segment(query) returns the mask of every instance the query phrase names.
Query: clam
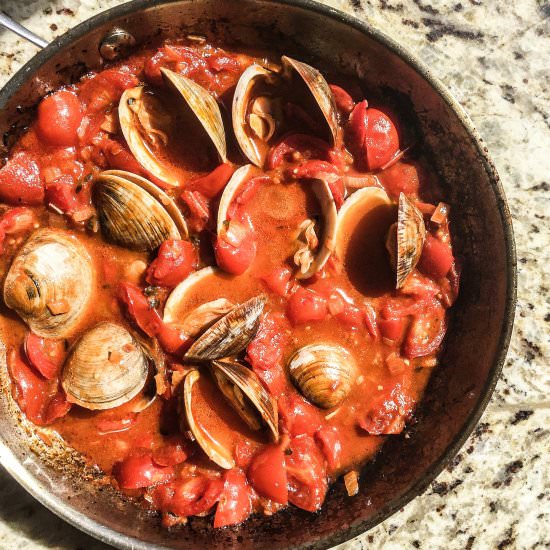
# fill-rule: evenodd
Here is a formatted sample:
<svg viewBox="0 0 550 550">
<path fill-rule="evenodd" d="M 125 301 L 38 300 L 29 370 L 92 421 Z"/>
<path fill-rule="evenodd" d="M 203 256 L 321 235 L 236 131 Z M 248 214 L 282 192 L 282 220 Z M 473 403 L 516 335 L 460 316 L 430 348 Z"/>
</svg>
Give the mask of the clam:
<svg viewBox="0 0 550 550">
<path fill-rule="evenodd" d="M 174 125 L 175 113 L 162 104 L 158 97 L 148 92 L 145 87 L 139 86 L 126 90 L 122 95 L 118 110 L 120 126 L 130 150 L 138 162 L 145 170 L 170 187 L 180 186 L 181 182 L 170 166 L 162 162 L 158 151 L 168 145 L 169 136 Z M 193 81 L 162 67 L 161 72 L 168 86 L 180 101 L 173 107 L 191 111 L 198 121 L 215 148 L 222 162 L 227 160 L 225 136 L 220 109 L 214 97 L 205 89 Z"/>
<path fill-rule="evenodd" d="M 392 226 L 388 232 L 386 243 L 386 247 L 390 256 L 390 260 L 397 277 L 396 284 L 397 289 L 401 288 L 404 284 L 407 278 L 416 266 L 421 256 L 426 234 L 426 230 L 422 213 L 418 209 L 406 196 L 404 193 L 400 193 L 398 211 L 398 221 Z"/>
<path fill-rule="evenodd" d="M 61 382 L 69 401 L 91 410 L 101 410 L 114 408 L 127 402 L 137 395 L 144 387 L 148 374 L 148 362 L 139 344 L 125 328 L 113 322 L 102 322 L 83 334 L 73 347 L 67 359 L 62 372 Z"/>
<path fill-rule="evenodd" d="M 279 436 L 278 425 L 278 415 L 277 402 L 264 388 L 254 371 L 235 360 L 225 359 L 212 362 L 211 367 L 212 374 L 220 390 L 245 423 L 253 430 L 260 430 L 266 424 L 273 440 L 277 441 Z"/>
<path fill-rule="evenodd" d="M 291 358 L 288 364 L 289 373 L 293 382 L 307 399 L 319 407 L 326 409 L 338 406 L 350 393 L 357 371 L 356 366 L 349 352 L 340 346 L 329 344 L 311 344 L 298 349 Z"/>
<path fill-rule="evenodd" d="M 114 170 L 101 172 L 94 183 L 93 196 L 102 230 L 110 240 L 129 249 L 140 251 L 153 251 L 165 240 L 188 238 L 188 232 L 186 222 L 172 199 L 158 187 L 148 180 L 132 173 Z"/>
<path fill-rule="evenodd" d="M 319 111 L 325 124 L 331 143 L 335 144 L 338 138 L 339 132 L 339 127 L 337 117 L 337 111 L 332 92 L 327 82 L 321 73 L 315 68 L 305 63 L 298 61 L 287 56 L 282 56 L 281 60 L 283 65 L 283 69 L 288 75 L 296 74 L 305 85 L 311 96 L 314 104 Z"/>
<path fill-rule="evenodd" d="M 195 337 L 199 334 L 207 329 L 224 315 L 233 309 L 234 304 L 225 298 L 220 298 L 203 304 L 197 307 L 186 316 L 179 325 L 183 332 L 190 337 Z"/>
<path fill-rule="evenodd" d="M 199 379 L 201 375 L 198 370 L 192 369 L 185 377 L 183 383 L 179 385 L 180 391 L 179 398 L 180 408 L 180 412 L 185 420 L 184 428 L 188 428 L 195 440 L 211 460 L 219 466 L 225 469 L 230 469 L 235 467 L 235 461 L 231 451 L 225 447 L 202 426 L 195 418 L 193 407 L 193 386 Z"/>
<path fill-rule="evenodd" d="M 315 224 L 311 226 L 312 220 L 307 220 L 300 226 L 297 241 L 297 249 L 293 259 L 299 268 L 296 278 L 301 279 L 309 278 L 322 269 L 334 250 L 337 225 L 337 211 L 333 197 L 327 182 L 321 179 L 313 179 L 310 184 L 320 204 L 323 215 L 323 223 L 321 228 L 317 228 Z M 313 239 L 312 228 L 315 236 Z"/>
<path fill-rule="evenodd" d="M 39 229 L 33 233 L 13 260 L 5 279 L 4 288 L 4 301 L 8 308 L 14 309 L 33 331 L 40 336 L 50 338 L 62 338 L 67 336 L 83 317 L 91 296 L 94 280 L 94 274 L 91 259 L 86 249 L 75 236 L 57 229 Z"/>
<path fill-rule="evenodd" d="M 229 218 L 228 211 L 232 203 L 237 196 L 241 187 L 252 175 L 254 171 L 254 166 L 248 164 L 237 169 L 233 174 L 231 178 L 225 187 L 220 200 L 217 216 L 217 230 L 218 235 Z"/>
<path fill-rule="evenodd" d="M 250 299 L 243 303 L 236 306 L 202 334 L 187 351 L 184 358 L 191 361 L 210 361 L 234 355 L 244 350 L 249 343 L 254 337 L 259 327 L 261 312 L 262 314 L 267 299 L 263 294 Z"/>
</svg>

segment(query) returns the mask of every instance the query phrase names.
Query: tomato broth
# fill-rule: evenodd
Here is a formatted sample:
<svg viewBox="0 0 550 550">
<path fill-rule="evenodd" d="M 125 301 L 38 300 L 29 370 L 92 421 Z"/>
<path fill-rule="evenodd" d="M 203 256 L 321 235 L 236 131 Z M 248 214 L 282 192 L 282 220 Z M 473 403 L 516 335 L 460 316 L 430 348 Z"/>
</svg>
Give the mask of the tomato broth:
<svg viewBox="0 0 550 550">
<path fill-rule="evenodd" d="M 231 199 L 225 217 L 218 219 L 224 194 L 248 162 L 230 128 L 234 89 L 246 68 L 257 62 L 268 71 L 285 63 L 272 54 L 232 52 L 193 39 L 165 42 L 47 96 L 38 107 L 37 119 L 12 149 L 0 173 L 2 272 L 8 282 L 13 262 L 27 240 L 47 227 L 84 245 L 92 269 L 90 299 L 77 320 L 60 335 L 36 334 L 26 317 L 36 310 L 3 306 L 0 321 L 15 399 L 30 422 L 53 429 L 91 464 L 97 465 L 114 487 L 161 514 L 167 528 L 185 522 L 189 516 L 213 512 L 215 528 L 239 523 L 255 512 L 270 514 L 290 504 L 313 512 L 321 507 L 329 484 L 344 474 L 350 496 L 362 465 L 373 457 L 387 437 L 401 433 L 412 417 L 434 367 L 446 328 L 446 313 L 458 294 L 458 269 L 453 256 L 446 203 L 433 203 L 435 176 L 424 159 L 411 155 L 401 122 L 382 107 L 371 108 L 355 82 L 338 76 L 338 85 L 327 86 L 336 126 L 332 138 L 313 95 L 297 73 L 285 81 L 283 69 L 255 89 L 262 101 L 247 106 L 244 132 L 263 156 L 261 166 L 250 166 Z M 107 230 L 108 214 L 98 210 L 95 194 L 111 169 L 145 177 L 165 191 L 184 217 L 190 235 L 169 233 L 154 248 L 136 250 L 122 244 Z M 107 321 L 126 328 L 132 343 L 119 349 L 111 342 L 102 368 L 94 370 L 94 384 L 136 350 L 147 369 L 138 392 L 112 407 L 78 404 L 65 375 L 76 350 L 91 329 Z M 243 347 L 230 359 L 244 366 L 276 413 L 273 429 L 240 387 L 230 385 L 234 401 L 224 394 L 214 376 L 215 362 L 191 360 L 186 355 L 223 316 L 253 299 L 262 299 L 261 313 Z M 222 161 L 192 108 L 168 86 L 160 68 L 191 79 L 221 104 L 229 159 Z M 118 109 L 124 93 L 140 85 L 147 97 L 138 116 L 145 148 L 178 182 L 172 187 L 146 166 L 125 140 Z M 410 260 L 403 282 L 396 278 L 395 247 L 390 238 L 397 224 L 410 222 L 420 245 L 398 257 Z M 292 369 L 300 349 L 320 345 L 333 351 L 337 365 L 304 363 L 300 380 Z M 219 312 L 196 330 L 189 318 L 216 301 Z M 57 298 L 46 303 L 49 316 L 65 315 L 71 306 L 56 289 Z M 205 432 L 226 459 L 205 447 L 199 433 Z M 251 410 L 259 425 L 250 426 L 238 409 Z M 250 116 L 258 112 L 257 126 L 267 137 L 253 133 Z M 147 225 L 153 223 L 151 208 L 140 214 Z M 345 205 L 359 196 L 367 197 L 351 209 Z M 194 374 L 199 374 L 188 395 L 185 390 Z M 241 327 L 233 324 L 228 338 L 234 338 Z M 193 418 L 187 416 L 186 399 L 192 404 Z M 39 297 L 46 290 L 35 282 Z M 87 293 L 84 274 L 80 286 Z"/>
</svg>

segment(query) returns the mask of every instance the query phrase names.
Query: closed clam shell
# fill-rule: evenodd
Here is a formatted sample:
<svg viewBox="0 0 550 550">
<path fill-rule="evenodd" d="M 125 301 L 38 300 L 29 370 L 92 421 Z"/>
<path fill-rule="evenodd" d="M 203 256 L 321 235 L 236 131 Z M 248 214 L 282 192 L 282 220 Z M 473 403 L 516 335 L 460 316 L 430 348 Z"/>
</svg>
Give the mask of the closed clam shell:
<svg viewBox="0 0 550 550">
<path fill-rule="evenodd" d="M 227 152 L 225 134 L 221 113 L 217 102 L 210 92 L 192 80 L 170 70 L 162 67 L 160 70 L 167 84 L 178 94 L 182 97 L 185 103 L 196 117 L 213 144 L 222 163 L 227 161 Z"/>
<path fill-rule="evenodd" d="M 96 206 L 101 227 L 108 239 L 124 247 L 138 251 L 151 251 L 155 249 L 164 241 L 170 239 L 181 239 L 187 237 L 187 229 L 182 217 L 174 213 L 177 208 L 169 197 L 157 188 L 154 195 L 150 191 L 154 185 L 146 179 L 147 185 L 139 183 L 138 176 L 131 174 L 127 175 L 118 171 L 107 171 L 99 174 L 94 184 L 93 193 L 93 199 Z"/>
<path fill-rule="evenodd" d="M 184 358 L 193 361 L 210 361 L 238 354 L 243 351 L 254 337 L 259 327 L 261 315 L 267 300 L 266 296 L 260 295 L 236 306 L 202 334 L 187 351 Z"/>
<path fill-rule="evenodd" d="M 148 362 L 139 345 L 128 331 L 120 325 L 110 322 L 104 322 L 97 325 L 82 335 L 72 348 L 63 369 L 61 382 L 69 401 L 91 410 L 111 409 L 127 402 L 139 393 L 144 386 L 148 373 Z"/>
<path fill-rule="evenodd" d="M 324 121 L 330 140 L 333 145 L 337 142 L 339 134 L 339 128 L 337 116 L 337 111 L 332 92 L 326 80 L 320 72 L 315 68 L 305 63 L 283 55 L 281 59 L 283 65 L 283 69 L 288 73 L 295 73 L 302 80 L 309 91 Z"/>
<path fill-rule="evenodd" d="M 401 288 L 410 274 L 415 268 L 421 256 L 424 244 L 426 234 L 426 230 L 423 215 L 404 193 L 400 193 L 398 211 L 398 217 L 397 224 L 391 227 L 386 242 L 386 247 L 390 256 L 393 268 L 396 273 L 396 288 Z"/>
<path fill-rule="evenodd" d="M 4 283 L 4 302 L 9 308 L 14 309 L 33 331 L 40 336 L 50 338 L 63 338 L 73 330 L 85 313 L 90 300 L 94 281 L 94 273 L 91 259 L 86 249 L 76 237 L 58 229 L 39 229 L 32 234 L 16 256 L 11 264 Z"/>
<path fill-rule="evenodd" d="M 237 361 L 226 359 L 211 362 L 211 370 L 218 386 L 224 395 L 236 411 L 251 429 L 259 430 L 264 423 L 269 429 L 272 438 L 275 442 L 279 439 L 278 420 L 278 413 L 277 402 L 264 388 L 254 371 Z"/>
<path fill-rule="evenodd" d="M 328 344 L 311 344 L 298 349 L 291 358 L 288 364 L 288 371 L 293 382 L 304 396 L 310 401 L 321 408 L 328 409 L 338 406 L 350 393 L 357 371 L 354 361 L 349 352 L 340 346 Z"/>
</svg>

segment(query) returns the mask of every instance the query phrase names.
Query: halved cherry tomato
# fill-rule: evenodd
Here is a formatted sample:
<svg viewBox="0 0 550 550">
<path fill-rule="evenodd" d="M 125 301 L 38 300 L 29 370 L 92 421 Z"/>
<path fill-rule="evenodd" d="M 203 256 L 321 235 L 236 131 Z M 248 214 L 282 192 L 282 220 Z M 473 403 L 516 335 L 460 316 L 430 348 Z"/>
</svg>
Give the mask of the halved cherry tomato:
<svg viewBox="0 0 550 550">
<path fill-rule="evenodd" d="M 326 298 L 314 290 L 299 287 L 289 299 L 286 311 L 288 317 L 293 325 L 303 324 L 315 321 L 319 321 L 325 319 L 328 313 Z"/>
<path fill-rule="evenodd" d="M 287 296 L 291 286 L 292 271 L 288 267 L 284 266 L 276 269 L 261 277 L 261 279 L 271 291 L 280 296 L 283 297 Z"/>
<path fill-rule="evenodd" d="M 403 352 L 409 358 L 422 357 L 430 354 L 436 351 L 439 347 L 446 333 L 445 310 L 441 306 L 428 309 L 414 316 L 407 333 L 403 346 Z"/>
<path fill-rule="evenodd" d="M 327 474 L 323 458 L 313 439 L 305 434 L 291 440 L 289 453 L 286 457 L 288 484 L 288 500 L 294 505 L 311 512 L 318 510 L 323 505 L 328 486 Z"/>
<path fill-rule="evenodd" d="M 379 176 L 381 181 L 388 194 L 397 200 L 401 192 L 405 193 L 408 196 L 417 194 L 420 185 L 418 168 L 416 164 L 411 162 L 399 162 L 384 170 Z"/>
<path fill-rule="evenodd" d="M 335 471 L 341 467 L 342 446 L 338 430 L 335 426 L 323 426 L 315 432 L 314 437 L 315 441 L 320 448 L 328 464 L 330 471 Z"/>
<path fill-rule="evenodd" d="M 260 327 L 254 338 L 247 347 L 247 360 L 264 385 L 272 395 L 280 395 L 285 391 L 287 384 L 282 364 L 283 350 L 287 342 L 288 321 L 280 314 L 270 312 L 265 315 L 261 321 Z"/>
<path fill-rule="evenodd" d="M 77 131 L 82 120 L 82 106 L 76 94 L 67 90 L 61 90 L 50 95 L 41 101 L 38 107 L 37 131 L 41 139 L 51 145 L 62 146 L 72 146 L 77 144 Z"/>
<path fill-rule="evenodd" d="M 65 358 L 65 346 L 63 340 L 50 339 L 41 337 L 29 331 L 26 335 L 24 344 L 24 348 L 28 359 L 32 366 L 34 366 L 40 374 L 49 380 L 53 379 L 59 374 Z"/>
<path fill-rule="evenodd" d="M 312 405 L 294 391 L 279 398 L 278 402 L 279 408 L 280 421 L 284 432 L 289 434 L 293 437 L 305 434 L 311 436 L 323 426 L 323 419 L 318 409 Z"/>
<path fill-rule="evenodd" d="M 308 158 L 319 158 L 329 160 L 330 146 L 324 141 L 318 138 L 304 134 L 291 134 L 284 137 L 275 145 L 271 148 L 267 156 L 266 163 L 267 168 L 271 170 L 280 166 L 290 154 L 299 153 L 303 155 L 305 160 Z"/>
<path fill-rule="evenodd" d="M 125 282 L 121 282 L 118 288 L 118 298 L 126 307 L 131 318 L 144 333 L 151 337 L 158 335 L 162 328 L 163 323 L 158 311 L 151 306 L 139 287 L 131 283 Z"/>
<path fill-rule="evenodd" d="M 225 271 L 235 275 L 239 275 L 245 272 L 251 265 L 256 255 L 257 247 L 252 226 L 250 223 L 232 220 L 227 222 L 225 226 L 217 237 L 214 247 L 216 261 L 219 267 Z"/>
<path fill-rule="evenodd" d="M 211 199 L 217 196 L 222 192 L 235 170 L 235 166 L 227 162 L 220 165 L 208 174 L 199 178 L 190 181 L 187 185 L 187 190 L 200 192 L 206 199 Z"/>
<path fill-rule="evenodd" d="M 113 475 L 121 489 L 135 489 L 153 486 L 161 483 L 165 483 L 174 478 L 175 474 L 173 467 L 162 467 L 157 465 L 153 462 L 151 452 L 145 449 L 135 449 L 132 454 L 120 462 L 116 463 L 113 467 Z"/>
<path fill-rule="evenodd" d="M 252 494 L 245 475 L 241 470 L 235 469 L 231 469 L 225 473 L 224 480 L 224 488 L 218 503 L 214 519 L 214 528 L 238 524 L 248 518 L 252 511 Z"/>
<path fill-rule="evenodd" d="M 254 456 L 248 469 L 247 474 L 248 479 L 252 486 L 259 494 L 276 502 L 282 504 L 287 504 L 288 500 L 287 477 L 286 472 L 285 455 L 283 450 L 280 445 L 272 444 L 267 446 Z"/>
<path fill-rule="evenodd" d="M 381 168 L 395 156 L 399 149 L 399 138 L 397 130 L 389 116 L 377 109 L 368 107 L 366 100 L 357 104 L 351 114 L 347 128 L 349 146 L 359 167 L 371 171 L 375 171 Z"/>
<path fill-rule="evenodd" d="M 331 84 L 329 86 L 332 92 L 333 97 L 337 108 L 342 114 L 347 115 L 352 112 L 355 105 L 355 103 L 350 95 L 344 89 L 337 85 Z"/>
<path fill-rule="evenodd" d="M 182 240 L 167 240 L 162 243 L 157 254 L 156 258 L 150 265 L 147 271 L 146 280 L 151 285 L 161 286 L 172 288 L 179 284 L 182 280 L 186 278 L 196 266 L 198 260 L 196 251 L 191 242 Z"/>
<path fill-rule="evenodd" d="M 7 235 L 13 235 L 31 230 L 36 222 L 36 219 L 33 211 L 25 207 L 16 207 L 5 212 L 0 219 L 0 255 L 3 251 L 3 247 L 5 239 Z"/>
<path fill-rule="evenodd" d="M 454 260 L 451 248 L 429 233 L 427 233 L 421 257 L 418 266 L 419 270 L 425 274 L 436 279 L 442 278 L 446 276 L 451 268 Z"/>
<path fill-rule="evenodd" d="M 156 465 L 165 467 L 172 466 L 185 462 L 190 454 L 191 454 L 187 446 L 182 442 L 180 438 L 176 437 L 172 438 L 161 447 L 154 450 L 152 454 L 152 460 Z"/>
<path fill-rule="evenodd" d="M 8 354 L 8 367 L 11 378 L 15 384 L 14 391 L 14 398 L 28 419 L 36 425 L 48 425 L 67 414 L 71 407 L 63 391 L 59 386 L 58 379 L 46 380 L 25 363 L 18 350 L 12 349 Z"/>
<path fill-rule="evenodd" d="M 39 166 L 33 156 L 29 153 L 22 151 L 15 154 L 0 170 L 0 200 L 6 203 L 16 205 L 39 205 L 43 202 L 44 196 L 44 187 L 40 172 Z"/>
<path fill-rule="evenodd" d="M 399 434 L 403 429 L 406 421 L 412 413 L 415 403 L 410 394 L 411 376 L 409 372 L 394 378 L 391 384 L 386 384 L 382 393 L 373 400 L 367 413 L 359 418 L 358 425 L 368 433 L 372 435 L 391 434 Z"/>
</svg>

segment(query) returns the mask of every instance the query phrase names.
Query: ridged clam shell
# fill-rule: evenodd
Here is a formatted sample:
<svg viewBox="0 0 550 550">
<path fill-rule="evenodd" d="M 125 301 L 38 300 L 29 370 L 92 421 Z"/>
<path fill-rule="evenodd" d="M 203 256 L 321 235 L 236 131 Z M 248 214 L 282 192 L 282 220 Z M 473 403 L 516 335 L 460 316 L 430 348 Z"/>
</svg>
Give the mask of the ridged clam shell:
<svg viewBox="0 0 550 550">
<path fill-rule="evenodd" d="M 278 422 L 278 412 L 277 403 L 265 389 L 262 385 L 254 371 L 236 361 L 225 359 L 211 362 L 211 370 L 218 386 L 233 407 L 250 428 L 259 430 L 264 422 L 269 429 L 273 440 L 277 441 L 279 437 Z"/>
<path fill-rule="evenodd" d="M 142 251 L 153 251 L 164 241 L 170 239 L 179 239 L 187 237 L 187 229 L 183 218 L 175 213 L 177 209 L 170 197 L 157 188 L 152 195 L 150 191 L 154 184 L 135 175 L 112 171 L 100 173 L 96 179 L 93 190 L 93 199 L 97 209 L 100 223 L 105 234 L 108 239 L 120 245 L 133 250 Z M 174 219 L 169 211 L 174 215 Z"/>
<path fill-rule="evenodd" d="M 127 402 L 139 393 L 145 384 L 148 373 L 148 362 L 139 345 L 125 328 L 112 322 L 102 322 L 85 333 L 74 345 L 64 366 L 61 381 L 69 401 L 91 410 L 100 410 L 114 408 Z"/>
<path fill-rule="evenodd" d="M 214 146 L 222 163 L 227 161 L 227 152 L 224 126 L 219 106 L 214 97 L 204 88 L 192 80 L 170 70 L 165 68 L 160 68 L 161 72 L 165 80 L 174 91 L 179 94 L 201 124 Z"/>
<path fill-rule="evenodd" d="M 310 401 L 321 408 L 328 409 L 338 406 L 350 393 L 357 370 L 352 357 L 345 349 L 339 346 L 326 344 L 311 344 L 297 350 L 291 358 L 288 365 L 289 373 L 293 382 L 304 396 Z"/>
<path fill-rule="evenodd" d="M 256 334 L 259 326 L 261 313 L 262 314 L 267 298 L 261 294 L 235 307 L 207 330 L 197 339 L 185 354 L 185 359 L 192 361 L 210 361 L 238 354 L 243 351 Z"/>
<path fill-rule="evenodd" d="M 91 259 L 86 249 L 75 236 L 56 229 L 39 229 L 33 233 L 13 260 L 5 279 L 4 288 L 4 301 L 8 308 L 14 309 L 33 331 L 40 336 L 50 338 L 62 338 L 68 335 L 85 313 L 92 293 L 94 274 Z M 54 304 L 64 304 L 68 311 L 56 314 L 56 310 L 51 310 Z"/>
</svg>

